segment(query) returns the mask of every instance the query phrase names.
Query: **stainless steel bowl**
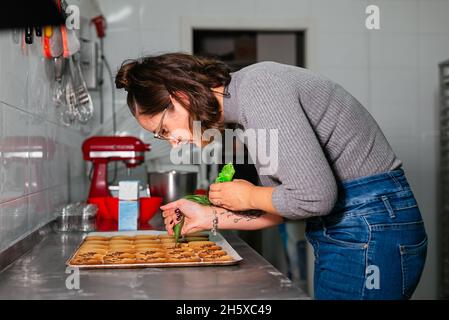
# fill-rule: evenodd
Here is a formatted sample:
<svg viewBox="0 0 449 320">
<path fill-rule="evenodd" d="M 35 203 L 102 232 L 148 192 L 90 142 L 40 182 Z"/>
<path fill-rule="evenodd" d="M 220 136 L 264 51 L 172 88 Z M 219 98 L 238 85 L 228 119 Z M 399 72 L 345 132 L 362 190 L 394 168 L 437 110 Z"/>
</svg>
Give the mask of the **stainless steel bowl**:
<svg viewBox="0 0 449 320">
<path fill-rule="evenodd" d="M 152 196 L 159 196 L 163 198 L 163 204 L 168 203 L 179 199 L 186 195 L 195 193 L 197 185 L 198 174 L 195 172 L 190 172 L 171 170 L 172 171 L 160 172 L 152 172 L 148 173 L 148 180 L 150 191 Z"/>
<path fill-rule="evenodd" d="M 95 231 L 96 227 L 96 222 L 97 206 L 92 204 L 77 203 L 73 204 L 69 204 L 63 207 L 58 210 L 57 215 L 55 226 L 56 231 L 64 232 L 77 231 Z"/>
</svg>

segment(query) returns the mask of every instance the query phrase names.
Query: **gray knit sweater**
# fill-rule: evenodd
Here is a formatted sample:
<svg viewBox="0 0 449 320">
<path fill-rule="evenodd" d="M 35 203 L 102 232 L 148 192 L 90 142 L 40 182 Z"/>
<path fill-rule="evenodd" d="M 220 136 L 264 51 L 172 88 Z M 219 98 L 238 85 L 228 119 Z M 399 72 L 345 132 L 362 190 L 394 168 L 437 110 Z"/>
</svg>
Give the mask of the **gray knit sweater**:
<svg viewBox="0 0 449 320">
<path fill-rule="evenodd" d="M 278 171 L 268 175 L 261 175 L 261 164 L 256 155 L 251 155 L 259 174 L 262 185 L 275 187 L 272 198 L 273 207 L 285 218 L 298 219 L 329 214 L 337 199 L 337 182 L 371 175 L 396 169 L 401 166 L 401 162 L 396 156 L 376 122 L 364 107 L 350 94 L 339 85 L 307 69 L 271 62 L 261 62 L 249 66 L 231 74 L 232 79 L 227 89 L 231 96 L 224 98 L 224 115 L 226 123 L 239 123 L 246 129 L 278 129 Z"/>
</svg>

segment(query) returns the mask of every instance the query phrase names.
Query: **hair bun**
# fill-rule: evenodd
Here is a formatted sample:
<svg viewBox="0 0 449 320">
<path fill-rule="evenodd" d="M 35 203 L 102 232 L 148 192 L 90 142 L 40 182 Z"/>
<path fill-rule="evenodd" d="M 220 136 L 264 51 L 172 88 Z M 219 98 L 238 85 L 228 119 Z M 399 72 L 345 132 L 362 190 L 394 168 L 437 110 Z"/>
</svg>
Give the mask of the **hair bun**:
<svg viewBox="0 0 449 320">
<path fill-rule="evenodd" d="M 137 62 L 133 60 L 131 61 L 125 61 L 121 66 L 115 78 L 115 84 L 117 89 L 122 89 L 122 88 L 128 91 L 132 84 L 132 80 L 133 76 L 132 77 L 133 70 L 137 63 Z"/>
</svg>

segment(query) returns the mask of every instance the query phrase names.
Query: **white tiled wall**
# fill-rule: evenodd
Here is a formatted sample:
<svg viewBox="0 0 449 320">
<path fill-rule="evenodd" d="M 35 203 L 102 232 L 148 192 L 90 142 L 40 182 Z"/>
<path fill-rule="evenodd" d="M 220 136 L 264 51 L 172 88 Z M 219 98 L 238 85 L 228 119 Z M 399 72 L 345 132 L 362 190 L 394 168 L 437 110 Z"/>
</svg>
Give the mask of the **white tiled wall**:
<svg viewBox="0 0 449 320">
<path fill-rule="evenodd" d="M 69 202 L 84 199 L 83 161 L 80 150 L 83 137 L 78 128 L 65 127 L 58 122 L 57 113 L 51 102 L 51 63 L 42 57 L 40 43 L 36 42 L 32 45 L 26 46 L 24 50 L 19 43 L 14 43 L 11 31 L 2 31 L 0 35 L 0 144 L 1 148 L 0 157 L 0 251 L 52 219 L 56 206 Z M 26 154 L 36 148 L 44 150 L 44 154 L 36 158 Z M 12 158 L 10 156 L 11 151 L 20 151 L 25 152 Z M 69 196 L 69 180 L 71 184 L 71 193 Z"/>
<path fill-rule="evenodd" d="M 106 53 L 115 71 L 124 59 L 137 57 L 145 53 L 156 53 L 182 50 L 183 36 L 181 18 L 186 17 L 209 17 L 221 25 L 228 19 L 232 19 L 231 28 L 247 25 L 251 19 L 309 21 L 314 29 L 313 50 L 313 68 L 340 83 L 366 106 L 379 122 L 397 153 L 404 163 L 410 181 L 421 206 L 430 240 L 427 264 L 422 280 L 416 294 L 416 298 L 436 298 L 436 205 L 435 196 L 438 128 L 437 117 L 438 63 L 449 58 L 449 1 L 443 0 L 232 0 L 225 1 L 217 0 L 135 0 L 131 1 L 111 0 L 100 0 L 105 16 L 111 19 L 105 44 Z M 369 31 L 365 28 L 365 9 L 368 4 L 377 4 L 380 8 L 381 30 Z M 120 121 L 119 131 L 132 133 L 138 135 L 143 134 L 134 121 L 124 112 L 124 121 Z M 154 157 L 162 156 L 168 149 L 156 143 Z M 125 104 L 123 91 L 117 95 L 117 107 L 122 108 Z M 110 105 L 110 91 L 105 93 L 106 105 Z"/>
</svg>

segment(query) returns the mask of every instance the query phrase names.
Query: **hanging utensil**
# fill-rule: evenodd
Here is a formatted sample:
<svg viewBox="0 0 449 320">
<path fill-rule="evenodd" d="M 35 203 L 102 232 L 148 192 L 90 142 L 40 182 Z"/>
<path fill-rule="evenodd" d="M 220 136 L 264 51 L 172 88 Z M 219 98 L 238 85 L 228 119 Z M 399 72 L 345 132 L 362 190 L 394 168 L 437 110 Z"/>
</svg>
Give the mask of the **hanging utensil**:
<svg viewBox="0 0 449 320">
<path fill-rule="evenodd" d="M 45 26 L 44 29 L 44 31 L 42 39 L 43 53 L 44 57 L 48 59 L 52 58 L 52 56 L 50 48 L 50 40 L 53 34 L 53 27 L 51 26 Z"/>
<path fill-rule="evenodd" d="M 25 43 L 28 44 L 32 44 L 33 42 L 33 27 L 28 26 L 28 27 L 25 28 Z"/>
<path fill-rule="evenodd" d="M 36 37 L 42 37 L 42 31 L 43 33 L 42 28 L 41 26 L 38 26 L 33 29 L 35 29 L 35 33 Z"/>
<path fill-rule="evenodd" d="M 43 54 L 45 58 L 50 59 L 61 56 L 63 53 L 63 48 L 61 31 L 59 27 L 46 26 L 44 29 L 44 33 L 42 39 L 43 50 Z"/>
<path fill-rule="evenodd" d="M 55 80 L 52 99 L 56 107 L 61 108 L 65 105 L 65 89 L 63 81 L 64 71 L 65 69 L 66 59 L 62 57 L 58 57 L 53 59 L 54 64 Z"/>
<path fill-rule="evenodd" d="M 76 54 L 71 57 L 74 68 L 74 83 L 76 90 L 78 104 L 77 106 L 76 113 L 77 119 L 80 123 L 85 124 L 93 117 L 93 103 L 83 76 L 81 69 L 80 62 L 80 58 L 79 54 Z"/>
<path fill-rule="evenodd" d="M 65 94 L 66 108 L 63 108 L 61 115 L 61 120 L 64 124 L 68 126 L 73 125 L 77 118 L 77 108 L 78 104 L 75 87 L 74 86 L 74 69 L 72 64 L 71 59 L 68 59 L 67 67 L 68 71 L 65 77 Z"/>
</svg>

